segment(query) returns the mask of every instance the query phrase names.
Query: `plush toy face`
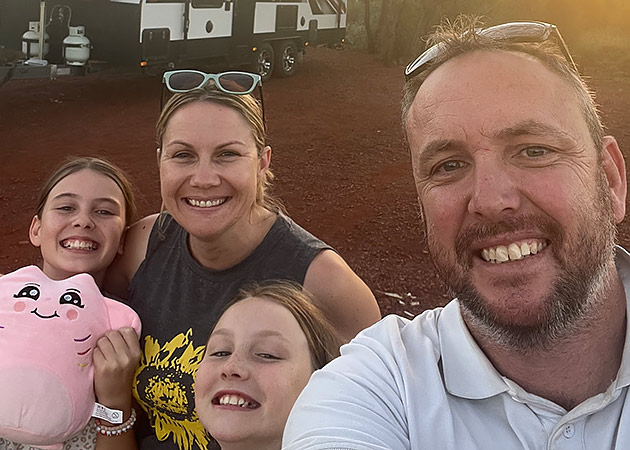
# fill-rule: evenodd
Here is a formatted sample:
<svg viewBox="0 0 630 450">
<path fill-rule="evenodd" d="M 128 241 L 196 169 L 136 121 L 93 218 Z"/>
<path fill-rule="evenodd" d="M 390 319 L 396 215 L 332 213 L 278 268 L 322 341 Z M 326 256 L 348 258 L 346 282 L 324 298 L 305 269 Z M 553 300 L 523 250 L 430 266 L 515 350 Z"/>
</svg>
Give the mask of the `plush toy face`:
<svg viewBox="0 0 630 450">
<path fill-rule="evenodd" d="M 90 275 L 80 274 L 61 281 L 49 280 L 36 266 L 28 266 L 0 278 L 0 397 L 3 401 L 0 410 L 0 436 L 16 442 L 41 446 L 59 444 L 80 430 L 89 421 L 94 403 L 93 384 L 92 352 L 98 340 L 106 331 L 132 325 L 139 334 L 141 324 L 135 312 L 122 303 L 103 297 Z"/>
</svg>

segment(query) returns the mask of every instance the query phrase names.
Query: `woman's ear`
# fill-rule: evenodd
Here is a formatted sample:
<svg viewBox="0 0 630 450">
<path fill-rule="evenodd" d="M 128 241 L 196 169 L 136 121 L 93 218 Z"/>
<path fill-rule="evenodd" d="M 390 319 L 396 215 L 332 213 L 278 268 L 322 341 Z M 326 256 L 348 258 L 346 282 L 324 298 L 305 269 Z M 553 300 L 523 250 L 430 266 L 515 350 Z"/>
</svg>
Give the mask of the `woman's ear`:
<svg viewBox="0 0 630 450">
<path fill-rule="evenodd" d="M 271 161 L 271 152 L 272 150 L 270 146 L 265 146 L 261 155 L 259 159 L 259 173 L 261 174 L 265 172 L 265 171 L 269 169 Z"/>
<path fill-rule="evenodd" d="M 156 159 L 158 168 L 160 167 L 161 149 L 159 146 L 156 150 Z"/>
<path fill-rule="evenodd" d="M 41 221 L 37 215 L 35 215 L 32 220 L 29 229 L 29 238 L 31 243 L 36 247 L 41 247 L 40 229 L 41 231 Z"/>
</svg>

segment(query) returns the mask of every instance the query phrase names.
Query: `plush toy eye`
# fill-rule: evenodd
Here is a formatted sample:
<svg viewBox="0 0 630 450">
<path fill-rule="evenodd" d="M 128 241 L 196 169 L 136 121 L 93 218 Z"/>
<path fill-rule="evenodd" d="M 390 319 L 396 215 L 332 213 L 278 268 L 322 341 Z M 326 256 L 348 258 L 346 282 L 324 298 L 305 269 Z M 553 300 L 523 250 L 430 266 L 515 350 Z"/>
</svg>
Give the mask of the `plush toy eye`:
<svg viewBox="0 0 630 450">
<path fill-rule="evenodd" d="M 70 304 L 77 307 L 82 308 L 84 308 L 80 295 L 77 292 L 67 291 L 60 297 L 59 302 L 61 305 L 66 304 Z"/>
<path fill-rule="evenodd" d="M 24 286 L 18 293 L 13 295 L 14 298 L 30 298 L 34 300 L 38 299 L 40 295 L 40 290 L 35 286 Z"/>
</svg>

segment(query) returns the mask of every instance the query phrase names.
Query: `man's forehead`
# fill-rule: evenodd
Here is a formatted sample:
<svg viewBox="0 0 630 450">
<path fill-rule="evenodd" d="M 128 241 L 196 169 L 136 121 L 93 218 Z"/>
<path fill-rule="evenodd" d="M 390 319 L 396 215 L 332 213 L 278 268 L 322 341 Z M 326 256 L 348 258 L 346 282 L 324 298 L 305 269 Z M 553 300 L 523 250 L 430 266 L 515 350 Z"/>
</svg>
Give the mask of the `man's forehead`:
<svg viewBox="0 0 630 450">
<path fill-rule="evenodd" d="M 554 120 L 556 126 L 567 126 L 570 121 L 583 121 L 577 99 L 568 83 L 538 60 L 528 55 L 503 51 L 478 51 L 457 56 L 448 61 L 431 73 L 420 88 L 412 105 L 405 124 L 411 141 L 419 137 L 413 134 L 440 133 L 445 125 L 465 121 L 466 125 L 486 128 L 486 132 L 496 134 L 501 127 L 509 127 L 518 122 Z"/>
</svg>

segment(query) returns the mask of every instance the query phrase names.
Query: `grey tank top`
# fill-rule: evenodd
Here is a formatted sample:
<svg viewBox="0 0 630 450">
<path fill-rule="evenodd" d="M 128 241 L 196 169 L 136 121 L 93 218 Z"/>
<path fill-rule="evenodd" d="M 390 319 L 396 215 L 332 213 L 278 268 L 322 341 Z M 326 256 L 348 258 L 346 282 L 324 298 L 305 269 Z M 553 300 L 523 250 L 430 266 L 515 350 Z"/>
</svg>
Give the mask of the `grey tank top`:
<svg viewBox="0 0 630 450">
<path fill-rule="evenodd" d="M 246 259 L 229 269 L 217 271 L 204 268 L 190 254 L 187 243 L 188 234 L 169 214 L 161 224 L 157 220 L 150 234 L 146 256 L 132 280 L 129 289 L 129 301 L 142 320 L 141 344 L 143 353 L 134 384 L 134 395 L 146 412 L 135 428 L 140 450 L 195 450 L 220 448 L 207 434 L 198 419 L 194 410 L 193 380 L 211 329 L 224 307 L 237 293 L 240 288 L 254 282 L 278 279 L 303 283 L 309 265 L 320 251 L 331 248 L 284 215 L 279 216 L 261 243 Z"/>
</svg>

